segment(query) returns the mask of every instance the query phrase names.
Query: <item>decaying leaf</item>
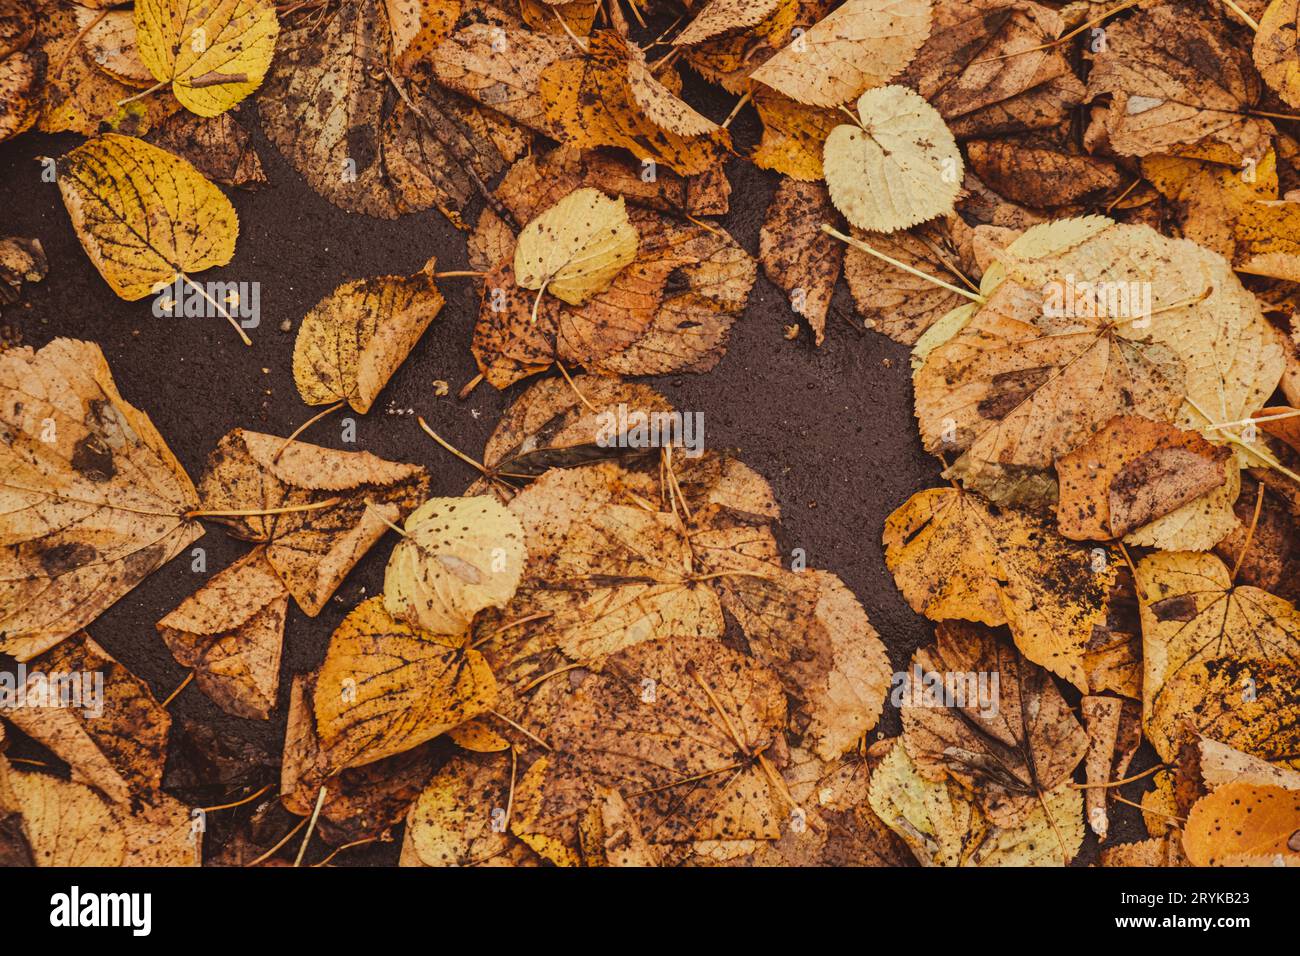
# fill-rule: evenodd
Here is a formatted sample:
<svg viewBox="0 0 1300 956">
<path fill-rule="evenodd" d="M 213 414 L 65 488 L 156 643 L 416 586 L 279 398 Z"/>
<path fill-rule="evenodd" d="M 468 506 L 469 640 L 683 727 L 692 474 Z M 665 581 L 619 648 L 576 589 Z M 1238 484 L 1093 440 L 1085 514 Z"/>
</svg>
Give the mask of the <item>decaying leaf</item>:
<svg viewBox="0 0 1300 956">
<path fill-rule="evenodd" d="M 422 467 L 386 461 L 364 452 L 337 451 L 238 428 L 224 437 L 211 455 L 199 488 L 204 511 L 237 512 L 214 517 L 229 527 L 232 536 L 266 545 L 266 558 L 305 613 L 315 617 L 356 562 L 389 529 L 426 498 L 429 477 Z"/>
<path fill-rule="evenodd" d="M 132 301 L 146 297 L 184 276 L 228 263 L 233 256 L 239 227 L 237 215 L 228 199 L 189 162 L 138 139 L 109 132 L 64 155 L 57 168 L 59 186 L 74 227 L 89 258 L 118 296 Z"/>
<path fill-rule="evenodd" d="M 1188 732 L 1197 731 L 1247 753 L 1296 766 L 1296 716 L 1300 698 L 1300 614 L 1291 603 L 1248 585 L 1233 585 L 1228 568 L 1214 555 L 1188 552 L 1163 552 L 1148 555 L 1137 564 L 1137 582 L 1141 604 L 1144 667 L 1143 712 L 1145 733 L 1161 757 L 1170 761 Z"/>
<path fill-rule="evenodd" d="M 1115 415 L 1137 415 L 1186 428 L 1241 420 L 1260 407 L 1277 384 L 1283 365 L 1282 350 L 1256 303 L 1221 258 L 1186 241 L 1168 240 L 1147 227 L 1117 224 L 1100 216 L 1058 221 L 1029 229 L 1004 250 L 1001 262 L 984 273 L 981 288 L 985 301 L 958 332 L 931 350 L 914 376 L 917 415 L 927 449 L 959 456 L 947 473 L 1001 503 L 1044 504 L 1055 498 L 1055 481 L 1048 472 L 1056 459 L 1074 450 Z"/>
<path fill-rule="evenodd" d="M 194 670 L 198 686 L 224 710 L 245 718 L 266 720 L 277 705 L 281 657 L 289 592 L 266 556 L 266 549 L 259 547 L 210 579 L 201 588 L 157 622 L 158 632 L 180 665 Z"/>
<path fill-rule="evenodd" d="M 384 602 L 387 611 L 400 620 L 440 635 L 466 634 L 475 615 L 484 608 L 504 606 L 512 598 L 520 580 L 525 553 L 524 531 L 517 518 L 494 498 L 486 496 L 466 498 L 432 498 L 407 516 L 403 538 L 394 548 L 386 570 Z"/>
<path fill-rule="evenodd" d="M 610 657 L 601 673 L 589 672 L 546 729 L 553 752 L 530 767 L 517 790 L 511 831 L 552 862 L 572 865 L 580 862 L 578 832 L 581 819 L 599 787 L 612 786 L 622 793 L 641 832 L 651 844 L 678 844 L 704 840 L 774 839 L 793 808 L 784 802 L 768 750 L 785 719 L 785 701 L 773 673 L 711 640 L 685 637 L 671 641 L 642 643 Z M 666 723 L 682 728 L 681 735 L 665 736 L 659 729 Z"/>
<path fill-rule="evenodd" d="M 12 304 L 18 301 L 24 284 L 38 282 L 45 278 L 48 268 L 48 264 L 41 242 L 37 239 L 14 237 L 0 237 L 0 305 Z"/>
<path fill-rule="evenodd" d="M 962 181 L 963 165 L 960 153 L 941 116 L 916 93 L 904 87 L 890 86 L 866 91 L 857 102 L 858 125 L 839 125 L 827 136 L 824 153 L 824 172 L 832 201 L 851 224 L 863 230 L 889 232 L 909 227 L 952 211 Z"/>
<path fill-rule="evenodd" d="M 157 704 L 147 686 L 82 631 L 31 661 L 23 696 L 24 706 L 6 708 L 3 715 L 24 733 L 43 744 L 71 766 L 73 779 L 91 785 L 111 802 L 121 804 L 157 791 L 161 786 L 171 719 L 167 712 Z"/>
<path fill-rule="evenodd" d="M 994 632 L 974 625 L 945 623 L 936 628 L 936 643 L 915 653 L 902 696 L 903 744 L 918 774 L 932 781 L 951 777 L 975 795 L 987 820 L 999 826 L 1020 826 L 1043 805 L 1049 793 L 1070 780 L 1074 770 L 1088 749 L 1088 738 L 1046 671 L 1024 660 Z"/>
<path fill-rule="evenodd" d="M 1220 19 L 1199 16 L 1196 6 L 1174 2 L 1137 10 L 1132 17 L 1106 26 L 1106 47 L 1095 55 L 1086 90 L 1089 101 L 1108 94 L 1110 102 L 1092 121 L 1103 129 L 1110 145 L 1120 155 L 1143 156 L 1191 147 L 1205 151 L 1221 145 L 1240 160 L 1259 160 L 1267 150 L 1273 129 L 1269 120 L 1250 115 L 1259 102 L 1263 87 L 1252 66 L 1248 49 L 1234 38 Z M 1196 56 L 1186 54 L 1194 48 Z"/>
<path fill-rule="evenodd" d="M 1300 6 L 1293 0 L 1271 0 L 1259 22 L 1253 48 L 1253 61 L 1263 80 L 1291 106 L 1300 106 L 1300 49 L 1297 45 L 1297 19 L 1300 14 Z"/>
<path fill-rule="evenodd" d="M 384 608 L 384 598 L 374 597 L 355 608 L 334 633 L 316 683 L 313 700 L 317 731 L 330 766 L 339 769 L 367 764 L 413 748 L 486 711 L 495 700 L 496 684 L 484 658 L 461 638 L 443 638 L 394 619 Z"/>
<path fill-rule="evenodd" d="M 1082 445 L 1055 461 L 1061 495 L 1058 507 L 1058 526 L 1063 536 L 1076 540 L 1107 540 L 1119 538 L 1224 484 L 1228 477 L 1225 463 L 1233 454 L 1229 448 L 1211 444 L 1198 434 L 1135 416 L 1118 416 L 1110 421 Z M 1210 546 L 1222 536 L 1222 530 L 1212 529 Z"/>
<path fill-rule="evenodd" d="M 844 260 L 844 246 L 819 230 L 820 224 L 834 221 L 834 211 L 824 185 L 783 178 L 768 209 L 759 239 L 759 258 L 769 279 L 788 294 L 792 311 L 806 319 L 813 331 L 815 343 L 821 346 L 832 294 Z"/>
<path fill-rule="evenodd" d="M 756 166 L 776 171 L 802 182 L 823 179 L 823 154 L 826 137 L 843 120 L 843 114 L 834 109 L 805 106 L 765 87 L 754 88 L 753 101 L 763 125 L 763 137 L 752 157 Z"/>
<path fill-rule="evenodd" d="M 923 866 L 1058 866 L 1067 864 L 1079 850 L 1083 837 L 1080 793 L 1064 784 L 1038 803 L 1020 824 L 1003 828 L 990 823 L 961 787 L 953 781 L 930 781 L 919 774 L 901 741 L 896 741 L 871 777 L 870 805 L 880 818 L 903 839 Z"/>
<path fill-rule="evenodd" d="M 313 406 L 345 401 L 358 413 L 366 414 L 377 396 L 446 303 L 433 279 L 436 261 L 431 259 L 421 271 L 411 276 L 386 276 L 357 280 L 339 286 L 309 312 L 300 325 L 295 342 L 293 365 L 295 383 L 304 401 Z"/>
<path fill-rule="evenodd" d="M 1090 549 L 1063 539 L 1043 517 L 1021 510 L 993 508 L 978 496 L 949 487 L 919 492 L 887 519 L 884 535 L 886 563 L 912 608 L 934 620 L 962 619 L 989 625 L 1008 624 L 1019 650 L 1030 660 L 1061 676 L 1085 692 L 1090 688 L 1083 658 L 1094 630 L 1105 625 L 1107 596 L 1117 574 L 1117 559 L 1104 549 Z"/>
<path fill-rule="evenodd" d="M 1088 789 L 1085 795 L 1088 825 L 1101 842 L 1107 838 L 1110 824 L 1108 808 L 1113 799 L 1112 782 L 1125 777 L 1127 768 L 1142 739 L 1139 707 L 1135 701 L 1109 696 L 1085 696 L 1080 703 L 1080 713 L 1088 735 L 1089 743 L 1085 764 Z"/>
<path fill-rule="evenodd" d="M 86 342 L 59 338 L 38 351 L 20 347 L 0 352 L 0 419 L 7 439 L 0 443 L 0 588 L 0 650 L 26 661 L 75 633 L 204 532 L 188 515 L 199 505 L 194 486 L 146 415 L 121 398 L 99 346 Z"/>
<path fill-rule="evenodd" d="M 973 140 L 966 144 L 968 160 L 974 172 L 991 187 L 1011 200 L 1038 208 L 1068 205 L 1090 195 L 1115 189 L 1121 184 L 1120 174 L 1111 163 L 1085 155 L 1072 153 L 1058 149 L 1008 141 Z"/>
<path fill-rule="evenodd" d="M 189 161 L 202 173 L 214 182 L 230 186 L 256 188 L 267 183 L 260 157 L 252 143 L 248 130 L 228 112 L 212 118 L 197 118 L 188 114 L 177 113 L 152 129 L 146 138 L 150 142 Z"/>
<path fill-rule="evenodd" d="M 279 28 L 274 4 L 268 0 L 216 0 L 212 3 L 195 5 L 183 0 L 139 0 L 135 5 L 136 42 L 141 60 L 158 81 L 168 83 L 177 99 L 191 112 L 206 117 L 220 115 L 258 88 L 270 65 Z"/>
<path fill-rule="evenodd" d="M 402 866 L 478 866 L 512 862 L 508 855 L 514 847 L 522 847 L 509 832 L 507 814 L 511 801 L 514 761 L 509 753 L 454 756 L 442 767 L 412 806 L 407 819 L 401 861 Z"/>
</svg>

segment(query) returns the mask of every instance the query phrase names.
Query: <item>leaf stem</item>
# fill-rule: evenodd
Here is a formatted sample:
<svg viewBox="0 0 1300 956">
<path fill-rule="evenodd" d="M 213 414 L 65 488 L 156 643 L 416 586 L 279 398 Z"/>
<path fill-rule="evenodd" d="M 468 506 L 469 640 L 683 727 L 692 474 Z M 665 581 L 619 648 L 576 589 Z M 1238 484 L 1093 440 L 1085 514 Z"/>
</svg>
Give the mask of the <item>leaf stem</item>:
<svg viewBox="0 0 1300 956">
<path fill-rule="evenodd" d="M 215 308 L 231 324 L 246 346 L 252 346 L 252 342 L 235 319 L 230 315 L 228 311 L 200 286 L 183 273 L 179 273 L 178 277 L 183 279 L 190 288 L 197 292 Z"/>
<path fill-rule="evenodd" d="M 156 84 L 129 97 L 119 100 L 116 105 L 120 107 L 143 98 L 155 92 L 169 84 L 171 80 L 160 80 Z"/>
<path fill-rule="evenodd" d="M 837 230 L 828 224 L 822 223 L 821 231 L 902 270 L 982 305 L 986 301 L 983 296 L 946 282 L 876 250 L 861 240 Z"/>
<path fill-rule="evenodd" d="M 202 510 L 194 510 L 187 513 L 183 516 L 187 519 L 203 517 L 257 517 L 316 510 L 331 507 L 339 503 L 342 499 L 337 496 L 320 502 L 266 509 Z"/>
</svg>

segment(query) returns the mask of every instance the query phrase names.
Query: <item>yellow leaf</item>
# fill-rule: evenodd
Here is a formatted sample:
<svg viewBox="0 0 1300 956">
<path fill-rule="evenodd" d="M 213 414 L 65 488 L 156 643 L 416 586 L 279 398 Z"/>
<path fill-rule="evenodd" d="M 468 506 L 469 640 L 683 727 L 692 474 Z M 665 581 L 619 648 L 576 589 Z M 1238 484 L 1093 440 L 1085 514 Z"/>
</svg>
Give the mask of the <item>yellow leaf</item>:
<svg viewBox="0 0 1300 956">
<path fill-rule="evenodd" d="M 383 598 L 374 597 L 355 607 L 333 634 L 315 688 L 313 704 L 320 739 L 329 756 L 329 764 L 336 769 L 367 764 L 410 749 L 488 710 L 496 699 L 496 682 L 482 654 L 462 645 L 462 639 L 448 641 L 393 619 L 383 607 Z"/>
<path fill-rule="evenodd" d="M 1228 568 L 1213 554 L 1186 552 L 1158 552 L 1141 559 L 1136 571 L 1143 641 L 1143 717 L 1146 736 L 1164 760 L 1173 760 L 1188 732 L 1196 731 L 1255 756 L 1300 766 L 1295 755 L 1300 744 L 1300 614 L 1290 602 L 1251 586 L 1233 584 Z"/>
<path fill-rule="evenodd" d="M 766 84 L 798 102 L 832 108 L 849 101 L 872 88 L 887 82 L 907 66 L 930 34 L 930 0 L 849 0 L 797 38 L 751 74 L 752 80 Z"/>
<path fill-rule="evenodd" d="M 870 231 L 889 232 L 906 228 L 952 211 L 963 179 L 963 163 L 954 139 L 939 113 L 916 93 L 899 85 L 866 91 L 857 102 L 860 124 L 837 126 L 826 139 L 823 158 L 824 172 L 833 203 L 854 226 Z"/>
<path fill-rule="evenodd" d="M 517 285 L 530 289 L 546 289 L 562 300 L 574 305 L 583 304 L 593 295 L 609 287 L 615 275 L 635 259 L 639 238 L 628 217 L 622 197 L 614 201 L 597 189 L 585 186 L 571 193 L 532 221 L 521 232 L 515 249 L 514 264 Z"/>
<path fill-rule="evenodd" d="M 1244 783 L 1228 783 L 1196 802 L 1188 817 L 1182 841 L 1189 860 L 1194 866 L 1300 866 L 1300 790 Z"/>
<path fill-rule="evenodd" d="M 513 596 L 521 578 L 525 554 L 523 527 L 517 517 L 492 497 L 432 498 L 407 517 L 404 537 L 394 548 L 385 575 L 385 608 L 396 617 L 437 634 L 459 634 L 467 629 L 478 610 L 506 605 Z"/>
<path fill-rule="evenodd" d="M 67 154 L 58 163 L 58 183 L 74 227 L 91 261 L 120 298 L 133 301 L 149 295 L 183 275 L 226 264 L 233 258 L 239 220 L 227 197 L 188 162 L 139 139 L 110 133 L 93 139 Z"/>
<path fill-rule="evenodd" d="M 936 488 L 917 493 L 887 519 L 884 534 L 887 564 L 912 608 L 934 620 L 963 619 L 991 625 L 1008 624 L 1018 647 L 1026 657 L 1065 678 L 1086 693 L 1089 687 L 1084 658 L 1093 631 L 1106 623 L 1106 599 L 1117 574 L 1116 561 L 1103 549 L 1092 550 L 1060 537 L 1049 522 L 1025 510 L 994 510 L 980 497 L 951 488 Z"/>
<path fill-rule="evenodd" d="M 177 100 L 190 111 L 201 116 L 215 116 L 228 110 L 258 88 L 270 65 L 280 27 L 272 0 L 209 0 L 203 3 L 192 3 L 188 0 L 137 0 L 135 7 L 136 35 L 140 58 L 159 82 L 170 83 Z"/>
<path fill-rule="evenodd" d="M 386 276 L 357 280 L 340 286 L 308 312 L 297 333 L 293 362 L 294 380 L 304 401 L 313 406 L 346 400 L 357 413 L 365 414 L 396 369 L 400 365 L 446 302 L 433 281 L 434 259 L 412 277 Z"/>
<path fill-rule="evenodd" d="M 1264 81 L 1290 106 L 1300 106 L 1300 47 L 1297 42 L 1297 18 L 1300 13 L 1300 3 L 1295 0 L 1272 0 L 1259 21 L 1259 27 L 1254 39 L 1253 54 L 1254 63 Z"/>
</svg>

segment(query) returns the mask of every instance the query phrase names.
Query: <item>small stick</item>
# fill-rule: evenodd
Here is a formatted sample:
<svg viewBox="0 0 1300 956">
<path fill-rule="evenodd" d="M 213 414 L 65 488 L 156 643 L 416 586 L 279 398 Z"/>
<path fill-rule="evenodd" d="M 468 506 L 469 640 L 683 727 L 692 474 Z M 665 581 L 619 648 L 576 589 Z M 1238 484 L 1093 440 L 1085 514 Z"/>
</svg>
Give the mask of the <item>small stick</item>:
<svg viewBox="0 0 1300 956">
<path fill-rule="evenodd" d="M 1264 482 L 1258 482 L 1257 495 L 1252 518 L 1245 540 L 1235 562 L 1230 575 L 1230 583 L 1234 583 L 1251 544 L 1261 513 L 1265 490 Z"/>
<path fill-rule="evenodd" d="M 200 286 L 183 273 L 179 273 L 178 277 L 182 278 L 190 288 L 196 291 L 214 307 L 231 325 L 236 331 L 246 346 L 252 346 L 252 342 L 239 324 L 220 303 L 214 299 Z"/>
<path fill-rule="evenodd" d="M 752 89 L 744 94 L 737 102 L 730 113 L 720 125 L 724 129 L 728 128 L 731 123 L 739 113 L 746 103 L 748 103 L 752 97 Z"/>
<path fill-rule="evenodd" d="M 250 795 L 237 801 L 216 806 L 201 808 L 204 814 L 222 810 L 235 808 L 251 802 L 263 794 L 271 788 L 272 784 L 267 784 Z"/>
<path fill-rule="evenodd" d="M 896 267 L 954 293 L 958 294 L 979 304 L 983 304 L 986 300 L 983 296 L 943 281 L 909 265 L 876 250 L 863 241 L 840 232 L 828 224 L 821 224 L 821 231 Z"/>
<path fill-rule="evenodd" d="M 548 751 L 554 750 L 552 747 L 540 738 L 509 718 L 494 710 L 488 710 L 487 713 L 491 714 L 518 731 L 528 737 Z"/>
<path fill-rule="evenodd" d="M 1245 11 L 1233 0 L 1223 0 L 1224 5 L 1234 12 L 1254 31 L 1258 32 L 1260 26 L 1258 22 Z"/>
<path fill-rule="evenodd" d="M 271 857 L 288 843 L 297 832 L 307 825 L 308 819 L 304 818 L 284 837 L 274 846 L 245 866 L 250 867 L 254 867 L 259 865 Z"/>
<path fill-rule="evenodd" d="M 473 270 L 453 270 L 455 271 L 437 272 L 433 273 L 432 278 L 467 277 L 481 278 L 487 274 L 484 272 Z"/>
<path fill-rule="evenodd" d="M 120 107 L 143 98 L 156 91 L 168 85 L 172 81 L 168 80 L 161 80 L 152 86 L 129 97 L 119 100 L 116 105 Z"/>
<path fill-rule="evenodd" d="M 302 424 L 289 436 L 285 440 L 272 458 L 273 463 L 277 462 L 285 450 L 310 426 L 343 406 L 344 402 L 340 401 L 325 409 Z"/>
<path fill-rule="evenodd" d="M 1069 786 L 1073 789 L 1079 790 L 1113 788 L 1131 783 L 1144 778 L 1165 768 L 1166 764 L 1160 763 L 1143 772 L 1121 779 L 1099 784 L 1080 784 L 1071 782 Z"/>
<path fill-rule="evenodd" d="M 376 837 L 370 837 L 349 842 L 337 847 L 332 851 L 321 861 L 313 865 L 313 867 L 322 867 L 328 865 L 331 860 L 337 855 L 345 850 L 358 846 L 375 842 L 380 838 Z"/>
<path fill-rule="evenodd" d="M 583 393 L 579 390 L 562 362 L 556 359 L 555 364 L 559 369 L 570 387 L 584 405 L 592 412 L 599 412 L 588 400 Z"/>
<path fill-rule="evenodd" d="M 188 512 L 183 516 L 188 519 L 199 517 L 257 517 L 324 509 L 338 504 L 342 499 L 338 497 L 334 497 L 321 502 L 268 509 L 214 510 L 197 510 Z"/>
<path fill-rule="evenodd" d="M 417 420 L 420 427 L 436 442 L 444 449 L 477 470 L 486 477 L 492 477 L 491 472 L 482 464 L 459 450 L 443 439 L 435 432 L 420 415 Z"/>
<path fill-rule="evenodd" d="M 195 678 L 195 673 L 192 669 L 179 686 L 162 702 L 160 706 L 165 709 L 191 682 Z"/>
<path fill-rule="evenodd" d="M 1107 205 L 1105 212 L 1108 214 L 1134 190 L 1143 180 L 1139 177 L 1125 189 Z"/>
<path fill-rule="evenodd" d="M 323 784 L 319 790 L 317 800 L 310 821 L 310 825 L 304 837 L 293 866 L 299 867 L 304 856 L 307 847 L 309 843 L 323 805 L 326 794 L 326 788 Z"/>
</svg>

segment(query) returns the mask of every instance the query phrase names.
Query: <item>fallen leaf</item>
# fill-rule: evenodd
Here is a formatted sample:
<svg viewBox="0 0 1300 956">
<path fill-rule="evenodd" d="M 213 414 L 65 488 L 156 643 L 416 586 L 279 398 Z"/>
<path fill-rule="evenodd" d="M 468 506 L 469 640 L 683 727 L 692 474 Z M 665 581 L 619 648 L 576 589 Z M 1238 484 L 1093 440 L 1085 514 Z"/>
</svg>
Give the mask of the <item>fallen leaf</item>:
<svg viewBox="0 0 1300 956">
<path fill-rule="evenodd" d="M 1113 801 L 1114 791 L 1110 786 L 1113 782 L 1124 778 L 1129 764 L 1142 740 L 1140 710 L 1135 702 L 1109 696 L 1084 696 L 1080 702 L 1080 711 L 1089 739 L 1089 745 L 1085 761 L 1087 789 L 1085 793 L 1086 816 L 1090 828 L 1102 843 L 1107 839 L 1110 827 L 1108 808 Z"/>
<path fill-rule="evenodd" d="M 524 288 L 550 292 L 570 305 L 582 305 L 595 294 L 606 290 L 618 272 L 634 260 L 637 252 L 638 234 L 628 218 L 623 199 L 613 200 L 597 189 L 586 187 L 574 191 L 527 224 L 519 235 L 514 252 L 514 270 L 517 284 Z"/>
<path fill-rule="evenodd" d="M 791 309 L 806 320 L 813 330 L 815 343 L 820 346 L 825 338 L 825 326 L 833 292 L 844 258 L 844 246 L 819 230 L 820 224 L 835 222 L 834 210 L 824 185 L 783 178 L 775 193 L 760 232 L 759 258 L 769 279 L 789 296 Z"/>
<path fill-rule="evenodd" d="M 475 615 L 482 609 L 507 605 L 519 584 L 525 555 L 524 532 L 517 517 L 491 496 L 467 498 L 431 498 L 406 517 L 403 537 L 393 549 L 384 578 L 384 608 L 399 620 L 439 635 L 466 634 Z"/>
<path fill-rule="evenodd" d="M 1209 443 L 1199 434 L 1136 416 L 1116 416 L 1086 442 L 1055 462 L 1061 492 L 1057 517 L 1061 535 L 1074 540 L 1109 540 L 1121 537 L 1223 485 L 1228 477 L 1225 463 L 1234 456 L 1230 448 Z M 1217 527 L 1208 534 L 1210 546 L 1223 535 Z M 1230 502 L 1228 520 L 1235 525 Z"/>
<path fill-rule="evenodd" d="M 9 305 L 19 301 L 23 285 L 42 281 L 48 270 L 48 263 L 40 240 L 16 237 L 0 237 L 0 304 Z"/>
<path fill-rule="evenodd" d="M 1122 179 L 1113 164 L 1087 155 L 1004 140 L 972 140 L 966 144 L 968 161 L 976 174 L 991 187 L 1011 200 L 1036 208 L 1061 206 L 1076 202 L 1086 197 L 1118 188 Z"/>
<path fill-rule="evenodd" d="M 1295 766 L 1295 718 L 1300 657 L 1300 614 L 1291 603 L 1248 585 L 1233 585 L 1228 569 L 1214 555 L 1188 552 L 1159 552 L 1144 557 L 1137 566 L 1143 637 L 1143 710 L 1145 734 L 1162 758 L 1170 761 L 1189 729 L 1251 754 Z"/>
<path fill-rule="evenodd" d="M 928 781 L 918 773 L 901 741 L 897 741 L 871 776 L 870 806 L 906 843 L 923 866 L 1058 866 L 1067 864 L 1077 853 L 1083 838 L 1080 792 L 1063 785 L 1046 796 L 1019 825 L 1005 828 L 991 824 L 958 784 L 950 781 Z"/>
<path fill-rule="evenodd" d="M 1229 783 L 1204 798 L 1193 807 L 1184 831 L 1183 844 L 1189 861 L 1195 866 L 1300 866 L 1300 791 L 1243 783 Z"/>
<path fill-rule="evenodd" d="M 202 173 L 214 182 L 229 186 L 256 188 L 268 183 L 261 161 L 247 130 L 229 113 L 210 118 L 196 118 L 192 115 L 177 113 L 152 129 L 147 137 L 148 141 L 192 163 Z"/>
<path fill-rule="evenodd" d="M 824 107 L 835 107 L 858 98 L 865 92 L 888 82 L 907 66 L 930 34 L 930 0 L 849 0 L 801 35 L 750 75 L 753 81 L 760 82 L 801 103 Z"/>
<path fill-rule="evenodd" d="M 199 504 L 194 486 L 146 415 L 121 398 L 99 346 L 86 342 L 58 338 L 40 350 L 14 348 L 0 352 L 0 419 L 9 438 L 0 447 L 0 539 L 5 545 L 0 563 L 0 650 L 26 661 L 77 632 L 204 532 L 188 515 Z"/>
<path fill-rule="evenodd" d="M 1123 156 L 1146 156 L 1188 146 L 1209 149 L 1217 144 L 1226 147 L 1238 160 L 1262 159 L 1274 129 L 1268 120 L 1251 115 L 1261 97 L 1262 85 L 1250 61 L 1249 52 L 1220 21 L 1194 15 L 1192 6 L 1169 3 L 1135 11 L 1130 18 L 1107 25 L 1105 48 L 1095 54 L 1087 85 L 1087 100 L 1109 95 L 1109 108 L 1094 116 L 1093 123 L 1103 127 L 1111 148 Z M 1186 54 L 1191 48 L 1198 52 L 1194 58 Z"/>
<path fill-rule="evenodd" d="M 319 737 L 330 766 L 337 769 L 363 765 L 410 750 L 491 708 L 496 695 L 496 682 L 481 654 L 471 649 L 463 638 L 443 638 L 396 620 L 385 610 L 383 597 L 374 597 L 355 607 L 334 633 L 314 688 L 313 705 Z"/>
<path fill-rule="evenodd" d="M 289 592 L 266 557 L 266 549 L 259 547 L 208 580 L 202 587 L 156 623 L 160 635 L 180 666 L 193 669 L 199 688 L 227 713 L 250 719 L 268 720 L 277 704 L 285 623 Z"/>
<path fill-rule="evenodd" d="M 209 460 L 199 487 L 203 511 L 250 511 L 254 514 L 215 515 L 237 538 L 266 545 L 266 557 L 306 615 L 315 617 L 354 565 L 383 534 L 427 497 L 429 476 L 422 467 L 387 461 L 365 452 L 338 451 L 239 428 L 224 436 Z"/>
<path fill-rule="evenodd" d="M 420 272 L 410 276 L 385 276 L 356 280 L 340 285 L 313 308 L 300 324 L 295 341 L 293 361 L 294 380 L 304 401 L 313 406 L 346 401 L 359 414 L 367 413 L 378 395 L 446 303 L 433 279 L 436 261 L 431 259 Z"/>
<path fill-rule="evenodd" d="M 16 728 L 46 747 L 71 766 L 73 779 L 93 786 L 110 801 L 119 804 L 155 792 L 161 787 L 171 718 L 155 700 L 148 687 L 82 631 L 31 661 L 27 674 L 25 705 L 4 709 L 4 715 Z"/>
<path fill-rule="evenodd" d="M 940 115 L 916 93 L 900 86 L 890 86 L 866 91 L 857 102 L 858 124 L 837 126 L 827 137 L 824 153 L 825 176 L 832 201 L 851 224 L 865 230 L 885 232 L 906 228 L 952 211 L 961 184 L 963 168 L 961 156 Z"/>
<path fill-rule="evenodd" d="M 1300 106 L 1300 52 L 1297 46 L 1297 17 L 1300 13 L 1300 5 L 1294 0 L 1271 0 L 1259 21 L 1253 47 L 1253 61 L 1263 80 L 1290 106 Z"/>
<path fill-rule="evenodd" d="M 753 102 L 763 125 L 762 139 L 752 156 L 755 166 L 776 171 L 799 181 L 821 180 L 824 174 L 823 155 L 826 139 L 844 116 L 837 110 L 803 105 L 765 87 L 754 87 Z"/>
<path fill-rule="evenodd" d="M 235 210 L 223 194 L 187 161 L 138 139 L 111 133 L 95 138 L 64 156 L 57 166 L 59 186 L 72 223 L 89 258 L 118 296 L 131 302 L 149 296 L 184 276 L 228 263 L 233 258 L 239 225 Z"/>
<path fill-rule="evenodd" d="M 208 118 L 225 112 L 258 88 L 270 65 L 280 27 L 272 0 L 220 0 L 212 5 L 191 5 L 185 0 L 138 0 L 135 6 L 136 40 L 140 58 L 159 82 L 170 84 L 174 96 L 191 112 Z"/>
<path fill-rule="evenodd" d="M 1007 623 L 1020 651 L 1030 660 L 1065 678 L 1085 693 L 1089 688 L 1083 657 L 1095 629 L 1106 624 L 1106 600 L 1116 575 L 1116 558 L 1103 548 L 1089 549 L 1061 538 L 1046 519 L 1024 510 L 996 509 L 977 496 L 951 488 L 936 488 L 917 493 L 887 519 L 884 534 L 886 564 L 911 608 L 933 620 L 963 619 L 993 626 Z"/>
<path fill-rule="evenodd" d="M 1050 792 L 1069 781 L 1088 748 L 1088 738 L 1046 671 L 1022 659 L 992 631 L 967 624 L 942 623 L 937 627 L 935 644 L 916 651 L 901 694 L 902 742 L 918 773 L 928 780 L 954 779 L 977 798 L 984 816 L 992 823 L 1006 827 L 1019 826 L 1042 807 Z"/>
</svg>

